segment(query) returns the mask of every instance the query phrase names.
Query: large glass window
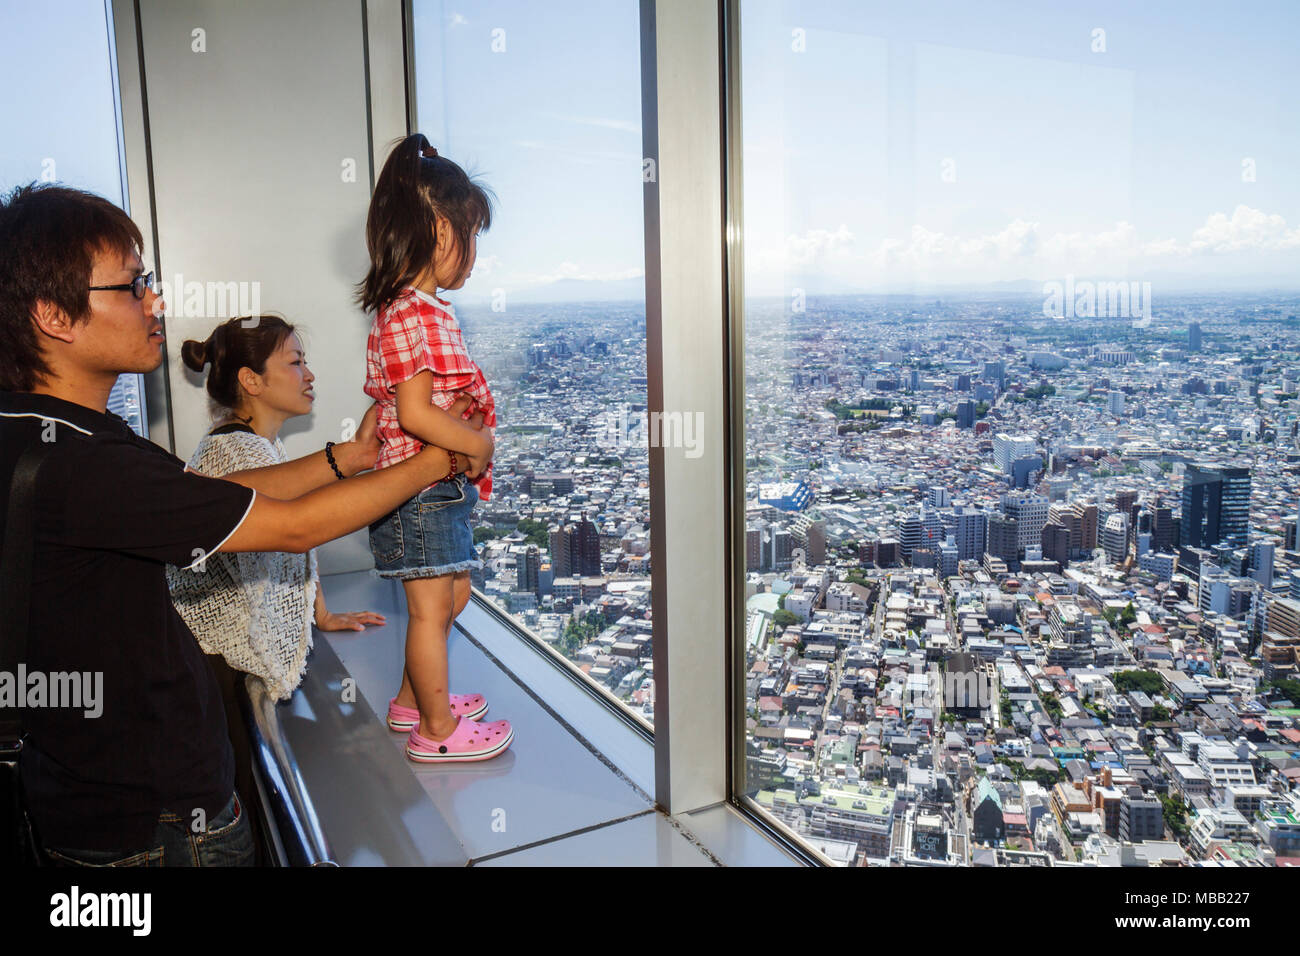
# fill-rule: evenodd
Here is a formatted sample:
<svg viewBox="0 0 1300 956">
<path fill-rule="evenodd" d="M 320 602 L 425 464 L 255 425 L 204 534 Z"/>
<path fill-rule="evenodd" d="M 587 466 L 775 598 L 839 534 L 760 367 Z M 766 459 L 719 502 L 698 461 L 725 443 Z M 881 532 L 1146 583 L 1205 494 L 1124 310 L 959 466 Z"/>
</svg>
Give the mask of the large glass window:
<svg viewBox="0 0 1300 956">
<path fill-rule="evenodd" d="M 1266 785 L 1283 767 L 1258 757 L 1247 727 L 1295 704 L 1296 524 L 1297 349 L 1300 345 L 1300 150 L 1294 5 L 1167 2 L 856 4 L 744 0 L 740 5 L 744 183 L 746 519 L 745 798 L 843 864 L 952 865 L 1270 857 L 1266 807 L 1282 803 Z"/>
<path fill-rule="evenodd" d="M 645 721 L 653 720 L 648 464 L 645 429 L 646 391 L 638 3 L 630 0 L 606 4 L 418 1 L 413 4 L 417 127 L 444 153 L 491 187 L 498 201 L 492 229 L 479 238 L 477 266 L 467 286 L 452 296 L 469 351 L 486 375 L 499 408 L 493 498 L 475 511 L 476 535 L 486 567 L 474 584 L 493 603 Z"/>
<path fill-rule="evenodd" d="M 121 205 L 125 205 L 119 145 L 120 124 L 109 15 L 105 0 L 69 0 L 54 6 L 6 4 L 0 34 L 0 87 L 7 92 L 0 100 L 0 125 L 5 131 L 5 148 L 0 157 L 0 192 L 33 182 L 58 182 L 91 191 Z M 122 416 L 138 434 L 145 434 L 142 376 L 121 375 L 110 397 L 110 410 Z"/>
</svg>

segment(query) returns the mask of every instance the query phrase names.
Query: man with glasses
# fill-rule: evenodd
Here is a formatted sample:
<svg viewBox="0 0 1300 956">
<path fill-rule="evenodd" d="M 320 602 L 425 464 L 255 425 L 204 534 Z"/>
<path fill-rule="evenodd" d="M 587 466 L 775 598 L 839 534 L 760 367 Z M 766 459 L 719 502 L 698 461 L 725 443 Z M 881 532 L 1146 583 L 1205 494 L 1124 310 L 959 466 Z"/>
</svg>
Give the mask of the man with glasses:
<svg viewBox="0 0 1300 956">
<path fill-rule="evenodd" d="M 0 621 L 6 631 L 28 634 L 24 659 L 3 664 L 52 685 L 53 674 L 88 675 L 100 699 L 89 706 L 18 692 L 25 743 L 20 764 L 26 802 L 48 860 L 61 865 L 239 865 L 254 859 L 249 827 L 233 783 L 233 761 L 220 693 L 201 649 L 171 604 L 164 564 L 201 568 L 205 558 L 218 552 L 281 551 L 300 553 L 369 524 L 452 471 L 448 453 L 432 446 L 398 466 L 338 481 L 324 451 L 285 464 L 213 479 L 186 471 L 184 462 L 133 433 L 120 418 L 106 412 L 110 390 L 121 373 L 150 373 L 164 360 L 163 305 L 140 258 L 143 236 L 123 211 L 100 197 L 55 185 L 31 185 L 0 198 L 0 486 L 8 489 L 17 465 L 42 447 L 31 512 L 31 541 L 13 541 L 32 555 L 28 620 Z M 370 466 L 375 455 L 357 442 L 335 446 L 336 460 L 350 476 Z M 13 718 L 12 703 L 0 699 L 0 720 Z"/>
</svg>

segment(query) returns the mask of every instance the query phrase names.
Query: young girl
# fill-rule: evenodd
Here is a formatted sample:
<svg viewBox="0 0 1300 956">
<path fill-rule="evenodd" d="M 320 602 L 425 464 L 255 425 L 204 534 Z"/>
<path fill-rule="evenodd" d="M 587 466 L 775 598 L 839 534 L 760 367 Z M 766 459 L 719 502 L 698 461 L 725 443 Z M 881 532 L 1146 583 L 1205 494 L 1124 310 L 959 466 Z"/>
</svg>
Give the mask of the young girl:
<svg viewBox="0 0 1300 956">
<path fill-rule="evenodd" d="M 493 398 L 481 371 L 467 354 L 459 327 L 438 289 L 461 289 L 471 271 L 476 257 L 476 234 L 491 224 L 490 198 L 454 162 L 440 156 L 421 134 L 404 139 L 389 156 L 378 179 L 368 213 L 366 232 L 371 267 L 357 294 L 363 308 L 377 312 L 368 340 L 366 392 L 379 406 L 377 431 L 382 444 L 376 467 L 382 469 L 418 453 L 423 443 L 436 444 L 455 454 L 452 476 L 431 486 L 370 527 L 370 541 L 378 574 L 402 580 L 408 608 L 405 666 L 398 695 L 389 702 L 388 723 L 392 730 L 409 732 L 406 749 L 410 760 L 429 763 L 485 760 L 504 752 L 514 737 L 509 721 L 478 722 L 489 706 L 480 694 L 451 695 L 446 643 L 452 623 L 470 597 L 470 568 L 480 568 L 469 518 L 476 501 L 490 497 L 495 410 Z M 454 404 L 461 394 L 474 400 L 464 414 Z"/>
</svg>

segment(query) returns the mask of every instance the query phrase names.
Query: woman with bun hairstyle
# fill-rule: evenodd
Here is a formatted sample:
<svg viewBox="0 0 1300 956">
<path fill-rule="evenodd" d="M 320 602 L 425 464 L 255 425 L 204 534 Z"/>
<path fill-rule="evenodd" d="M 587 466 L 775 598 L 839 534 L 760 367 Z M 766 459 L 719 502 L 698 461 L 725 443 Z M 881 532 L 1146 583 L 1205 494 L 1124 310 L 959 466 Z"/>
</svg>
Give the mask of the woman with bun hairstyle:
<svg viewBox="0 0 1300 956">
<path fill-rule="evenodd" d="M 319 584 L 314 548 L 302 554 L 282 552 L 217 553 L 192 571 L 168 565 L 167 574 L 173 603 L 207 655 L 222 688 L 236 761 L 236 785 L 241 794 L 255 795 L 251 769 L 251 743 L 237 703 L 236 689 L 246 673 L 261 677 L 273 699 L 286 700 L 301 683 L 312 644 L 312 624 L 326 631 L 357 630 L 386 623 L 382 615 L 371 612 L 331 613 Z M 220 413 L 212 429 L 204 436 L 188 463 L 188 469 L 215 478 L 290 462 L 278 435 L 282 425 L 291 418 L 310 413 L 314 401 L 313 380 L 295 327 L 276 314 L 233 318 L 217 327 L 205 341 L 185 341 L 180 355 L 187 367 L 197 372 L 207 369 L 206 390 Z M 353 441 L 327 444 L 325 450 L 295 461 L 309 484 L 326 485 L 373 467 L 379 451 L 373 409 L 366 414 Z M 275 487 L 259 488 L 274 496 Z"/>
</svg>

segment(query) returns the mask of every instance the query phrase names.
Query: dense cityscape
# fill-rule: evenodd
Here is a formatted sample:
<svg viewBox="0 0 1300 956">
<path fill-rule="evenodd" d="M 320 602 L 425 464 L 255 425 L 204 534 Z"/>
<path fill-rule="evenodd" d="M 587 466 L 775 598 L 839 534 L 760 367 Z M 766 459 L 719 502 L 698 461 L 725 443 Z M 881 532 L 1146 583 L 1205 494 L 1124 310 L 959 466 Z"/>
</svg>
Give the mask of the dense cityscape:
<svg viewBox="0 0 1300 956">
<path fill-rule="evenodd" d="M 778 300 L 746 304 L 747 794 L 833 861 L 846 865 L 1294 865 L 1300 861 L 1300 552 L 1297 548 L 1300 298 L 1292 294 L 1163 296 L 1155 312 L 1125 311 L 1127 286 L 1104 288 L 1068 316 L 1036 294 L 811 298 L 801 312 Z M 470 349 L 492 383 L 500 415 L 494 497 L 475 513 L 485 569 L 474 581 L 491 599 L 637 713 L 653 721 L 644 311 L 637 305 L 589 304 L 460 313 Z"/>
</svg>

